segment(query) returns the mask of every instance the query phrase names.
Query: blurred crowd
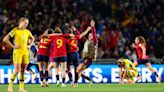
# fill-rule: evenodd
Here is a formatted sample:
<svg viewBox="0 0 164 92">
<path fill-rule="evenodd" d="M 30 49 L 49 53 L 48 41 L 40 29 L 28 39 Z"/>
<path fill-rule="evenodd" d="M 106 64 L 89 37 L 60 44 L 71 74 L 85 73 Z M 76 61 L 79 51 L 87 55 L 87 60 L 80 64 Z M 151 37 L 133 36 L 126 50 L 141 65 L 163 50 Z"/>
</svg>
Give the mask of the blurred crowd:
<svg viewBox="0 0 164 92">
<path fill-rule="evenodd" d="M 0 0 L 0 58 L 11 58 L 12 49 L 6 45 L 2 41 L 3 37 L 14 27 L 18 25 L 18 19 L 23 16 L 24 16 L 30 19 L 30 23 L 29 27 L 28 27 L 37 40 L 38 36 L 42 34 L 47 28 L 52 28 L 54 29 L 57 25 L 64 29 L 64 24 L 67 23 L 71 25 L 75 25 L 80 32 L 84 31 L 89 25 L 89 21 L 93 18 L 96 22 L 97 35 L 99 39 L 98 58 L 114 58 L 125 57 L 134 60 L 137 58 L 136 51 L 129 46 L 133 43 L 136 36 L 141 36 L 145 37 L 147 44 L 147 54 L 152 58 L 163 58 L 164 54 L 164 39 L 163 41 L 164 34 L 163 17 L 162 6 L 163 0 Z M 80 48 L 80 52 L 83 47 L 79 44 Z M 85 43 L 82 41 L 80 41 L 80 44 Z"/>
</svg>

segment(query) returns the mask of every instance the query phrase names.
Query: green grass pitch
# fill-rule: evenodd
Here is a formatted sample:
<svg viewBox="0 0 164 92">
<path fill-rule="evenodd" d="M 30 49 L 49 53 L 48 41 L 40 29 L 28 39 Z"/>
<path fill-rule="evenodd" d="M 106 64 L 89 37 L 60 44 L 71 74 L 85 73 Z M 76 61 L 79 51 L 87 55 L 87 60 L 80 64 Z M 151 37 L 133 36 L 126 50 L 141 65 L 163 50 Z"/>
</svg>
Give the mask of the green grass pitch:
<svg viewBox="0 0 164 92">
<path fill-rule="evenodd" d="M 54 84 L 50 84 L 49 87 L 42 87 L 38 84 L 25 84 L 25 87 L 28 92 L 164 92 L 164 83 L 145 83 L 147 84 L 141 83 L 137 83 L 139 84 L 126 84 L 122 85 L 118 84 L 94 84 L 91 86 L 90 86 L 87 84 L 79 84 L 78 87 L 74 88 L 70 87 L 69 88 L 69 84 L 67 84 L 68 87 L 63 88 L 61 87 L 56 87 L 56 85 Z M 7 92 L 7 86 L 9 85 L 6 85 L 0 84 L 0 92 Z M 16 83 L 14 86 L 14 92 L 18 92 L 18 87 L 19 87 Z"/>
</svg>

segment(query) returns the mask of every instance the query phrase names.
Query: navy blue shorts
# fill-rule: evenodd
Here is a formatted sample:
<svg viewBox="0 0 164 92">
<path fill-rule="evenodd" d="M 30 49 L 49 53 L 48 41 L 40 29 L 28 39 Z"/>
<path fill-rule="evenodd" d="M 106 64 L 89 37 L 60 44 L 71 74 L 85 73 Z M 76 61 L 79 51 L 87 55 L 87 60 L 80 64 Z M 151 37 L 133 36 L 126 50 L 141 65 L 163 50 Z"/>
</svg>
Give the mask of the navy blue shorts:
<svg viewBox="0 0 164 92">
<path fill-rule="evenodd" d="M 83 61 L 83 64 L 87 66 L 85 67 L 88 68 L 92 63 L 92 59 L 88 59 L 86 57 Z"/>
<path fill-rule="evenodd" d="M 39 62 L 43 61 L 41 62 L 48 62 L 49 60 L 49 56 L 41 55 L 37 55 L 37 61 Z"/>
<path fill-rule="evenodd" d="M 66 62 L 67 61 L 67 57 L 65 56 L 61 57 L 58 57 L 54 58 L 54 62 Z"/>
<path fill-rule="evenodd" d="M 39 73 L 39 68 L 38 64 L 29 63 L 26 69 L 27 71 L 32 69 L 29 69 L 33 66 L 35 66 L 35 67 Z"/>
<path fill-rule="evenodd" d="M 138 59 L 137 61 L 139 65 L 142 64 L 150 63 L 151 62 L 147 59 L 143 60 L 145 59 Z"/>
<path fill-rule="evenodd" d="M 68 53 L 67 58 L 67 65 L 71 65 L 78 66 L 79 64 L 79 53 L 77 52 L 71 52 L 73 53 Z"/>
</svg>

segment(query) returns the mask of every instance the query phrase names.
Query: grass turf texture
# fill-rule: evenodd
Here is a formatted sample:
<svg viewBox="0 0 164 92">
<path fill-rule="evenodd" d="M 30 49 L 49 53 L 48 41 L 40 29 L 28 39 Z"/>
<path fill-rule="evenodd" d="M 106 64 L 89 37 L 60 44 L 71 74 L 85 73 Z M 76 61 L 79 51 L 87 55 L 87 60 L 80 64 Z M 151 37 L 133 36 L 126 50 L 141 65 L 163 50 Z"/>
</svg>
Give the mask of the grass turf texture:
<svg viewBox="0 0 164 92">
<path fill-rule="evenodd" d="M 63 88 L 61 87 L 56 87 L 56 85 L 54 84 L 50 84 L 49 87 L 42 87 L 38 84 L 26 84 L 25 87 L 28 92 L 164 92 L 164 83 L 149 83 L 145 84 L 141 83 L 142 84 L 137 83 L 139 84 L 127 84 L 123 85 L 117 84 L 92 84 L 94 85 L 90 86 L 90 88 L 88 84 L 79 84 L 78 87 L 75 88 L 69 87 L 70 86 L 69 84 L 67 85 L 68 87 Z M 4 85 L 0 84 L 0 92 L 7 92 L 7 86 L 9 85 Z M 16 83 L 14 86 L 14 92 L 18 92 L 18 87 L 19 87 Z"/>
</svg>

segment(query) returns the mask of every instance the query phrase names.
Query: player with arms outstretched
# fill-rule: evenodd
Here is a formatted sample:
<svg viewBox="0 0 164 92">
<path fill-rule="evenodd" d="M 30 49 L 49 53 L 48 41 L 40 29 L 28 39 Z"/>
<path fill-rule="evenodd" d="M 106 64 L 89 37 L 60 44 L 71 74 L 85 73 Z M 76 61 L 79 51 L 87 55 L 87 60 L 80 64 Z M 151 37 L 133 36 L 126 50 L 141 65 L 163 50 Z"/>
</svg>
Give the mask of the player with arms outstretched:
<svg viewBox="0 0 164 92">
<path fill-rule="evenodd" d="M 13 52 L 13 59 L 14 67 L 14 71 L 11 77 L 11 80 L 8 87 L 8 92 L 13 92 L 13 84 L 16 77 L 19 72 L 20 72 L 19 85 L 19 92 L 26 92 L 24 88 L 24 73 L 27 66 L 29 62 L 29 52 L 28 50 L 31 46 L 34 40 L 34 38 L 30 31 L 27 29 L 26 29 L 29 23 L 29 20 L 27 18 L 23 17 L 21 18 L 20 18 L 18 27 L 16 27 L 9 32 L 5 37 L 3 40 L 3 41 L 9 45 L 14 49 Z M 14 44 L 12 44 L 9 40 L 10 38 L 14 38 Z M 28 46 L 28 40 L 31 39 L 31 41 Z"/>
<path fill-rule="evenodd" d="M 82 76 L 89 80 L 91 80 L 89 77 L 81 73 L 83 72 L 83 71 L 89 67 L 92 63 L 92 59 L 96 58 L 96 50 L 97 46 L 96 48 L 97 45 L 96 44 L 98 43 L 94 44 L 94 39 L 93 41 L 94 38 L 93 33 L 89 33 L 88 38 L 89 39 L 85 42 L 83 52 L 83 59 L 84 57 L 82 64 L 80 64 L 77 68 L 76 73 L 77 71 L 77 75 L 75 75 L 75 80 L 73 85 L 71 86 L 73 87 L 77 87 L 77 83 L 79 78 L 80 78 L 81 74 L 84 75 Z"/>
<path fill-rule="evenodd" d="M 121 59 L 123 58 L 119 59 L 118 58 L 117 63 L 120 68 L 119 74 L 120 80 L 120 84 L 124 84 L 124 79 L 125 79 L 128 81 L 125 83 L 130 84 L 135 83 L 135 79 L 134 81 L 135 77 L 139 76 L 138 75 L 138 71 L 134 65 L 131 61 L 127 59 Z"/>
<path fill-rule="evenodd" d="M 74 70 L 76 71 L 77 67 L 79 64 L 79 55 L 78 50 L 79 50 L 78 45 L 78 40 L 85 36 L 91 29 L 91 27 L 88 27 L 84 32 L 80 34 L 81 33 L 77 34 L 74 35 L 76 36 L 69 38 L 68 39 L 67 37 L 66 42 L 71 44 L 71 46 L 68 46 L 67 54 L 68 52 L 67 57 L 67 66 L 68 70 L 67 70 L 70 81 L 74 80 L 72 79 L 72 75 L 71 71 L 72 69 L 71 65 L 74 65 Z M 73 34 L 73 31 L 74 29 L 75 34 L 76 33 L 79 33 L 77 32 L 75 32 L 76 31 L 79 31 L 73 26 L 67 30 L 66 29 L 66 33 L 71 34 Z M 73 46 L 76 46 L 77 48 L 77 49 L 73 49 L 72 45 Z M 77 72 L 75 72 L 75 76 L 76 74 Z"/>
<path fill-rule="evenodd" d="M 135 45 L 133 42 L 132 46 L 134 49 L 135 47 L 138 55 L 138 60 L 134 62 L 134 65 L 137 66 L 141 64 L 145 64 L 147 68 L 155 74 L 158 79 L 157 82 L 160 82 L 161 78 L 154 69 L 153 69 L 149 60 L 149 58 L 146 54 L 146 43 L 145 38 L 141 36 L 137 36 L 135 39 Z"/>
</svg>

